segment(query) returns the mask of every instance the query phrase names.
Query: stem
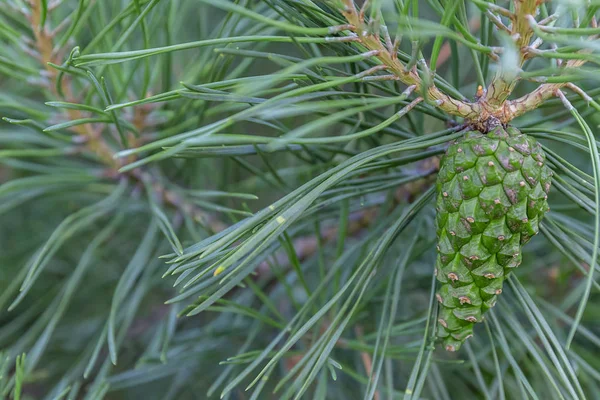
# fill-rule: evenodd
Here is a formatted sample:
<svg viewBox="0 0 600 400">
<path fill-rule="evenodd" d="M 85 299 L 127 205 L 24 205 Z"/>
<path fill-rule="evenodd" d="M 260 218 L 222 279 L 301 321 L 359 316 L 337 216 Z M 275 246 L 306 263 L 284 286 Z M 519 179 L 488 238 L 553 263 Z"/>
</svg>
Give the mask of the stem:
<svg viewBox="0 0 600 400">
<path fill-rule="evenodd" d="M 467 119 L 477 119 L 481 112 L 481 105 L 456 99 L 442 92 L 432 83 L 426 88 L 415 67 L 408 69 L 398 58 L 395 52 L 390 51 L 381 40 L 378 35 L 371 33 L 368 26 L 357 10 L 352 0 L 344 0 L 345 8 L 341 11 L 358 36 L 358 42 L 362 44 L 365 48 L 371 51 L 375 51 L 375 56 L 391 72 L 401 81 L 409 86 L 415 85 L 417 93 L 422 93 L 426 90 L 425 98 L 447 113 Z"/>
<path fill-rule="evenodd" d="M 498 70 L 489 86 L 483 100 L 491 110 L 498 110 L 502 107 L 518 82 L 517 76 L 517 72 L 522 66 L 526 59 L 527 50 L 534 32 L 530 25 L 529 16 L 534 16 L 542 1 L 540 0 L 513 0 L 515 12 L 512 15 L 512 27 L 510 33 L 514 41 L 519 54 L 519 58 L 516 65 L 512 69 L 502 68 Z"/>
<path fill-rule="evenodd" d="M 71 128 L 84 139 L 85 148 L 97 157 L 109 169 L 106 175 L 117 177 L 125 175 L 141 183 L 145 181 L 151 181 L 155 191 L 162 196 L 165 202 L 183 213 L 188 214 L 214 232 L 220 231 L 228 227 L 212 214 L 206 213 L 175 192 L 168 189 L 157 179 L 148 173 L 138 169 L 122 174 L 117 171 L 122 166 L 118 158 L 114 158 L 115 152 L 103 138 L 101 128 L 97 129 L 91 124 L 83 124 Z M 53 50 L 53 34 L 45 27 L 40 27 L 41 15 L 41 1 L 31 1 L 31 12 L 29 16 L 29 21 L 35 37 L 35 44 L 40 55 L 40 59 L 48 74 L 48 88 L 57 98 L 61 96 L 56 87 L 57 71 L 51 67 L 48 63 L 61 64 L 59 57 Z M 61 88 L 67 101 L 75 103 L 78 101 L 73 94 L 68 79 L 62 79 Z M 146 112 L 141 110 L 134 115 L 133 122 L 140 132 L 144 128 Z M 80 110 L 66 109 L 67 117 L 71 120 L 81 119 L 85 116 Z M 126 160 L 130 163 L 134 160 Z"/>
<path fill-rule="evenodd" d="M 542 103 L 555 95 L 556 91 L 563 87 L 571 85 L 568 83 L 563 83 L 547 84 L 549 83 L 541 85 L 532 92 L 517 99 L 505 102 L 506 113 L 515 118 L 539 107 Z M 565 69 L 581 67 L 587 60 L 573 59 L 565 63 Z M 590 51 L 584 50 L 580 53 L 586 53 Z"/>
<path fill-rule="evenodd" d="M 530 52 L 530 45 L 534 32 L 530 24 L 530 20 L 541 4 L 541 0 L 514 0 L 515 8 L 514 14 L 503 8 L 487 3 L 476 1 L 479 6 L 488 6 L 487 10 L 510 18 L 513 22 L 509 30 L 519 50 L 519 58 L 514 70 L 500 69 L 497 73 L 486 91 L 478 91 L 477 102 L 469 102 L 453 98 L 439 90 L 432 81 L 427 88 L 415 66 L 410 68 L 397 58 L 395 46 L 391 49 L 382 42 L 379 35 L 372 33 L 354 4 L 353 0 L 344 0 L 345 7 L 341 11 L 355 35 L 351 37 L 372 53 L 393 75 L 375 76 L 368 80 L 398 80 L 410 86 L 415 86 L 416 90 L 432 104 L 451 115 L 463 117 L 472 128 L 485 132 L 499 124 L 508 124 L 512 119 L 536 108 L 554 95 L 554 91 L 565 84 L 543 84 L 531 93 L 512 101 L 507 100 L 518 81 L 517 71 L 522 67 Z M 583 64 L 584 60 L 569 60 L 567 67 L 577 67 Z M 426 67 L 425 60 L 418 60 L 416 64 Z"/>
<path fill-rule="evenodd" d="M 58 92 L 55 83 L 57 76 L 57 71 L 51 67 L 48 63 L 61 64 L 56 54 L 53 54 L 53 37 L 45 27 L 40 27 L 41 15 L 41 4 L 38 0 L 31 3 L 30 25 L 35 36 L 35 43 L 40 56 L 41 61 L 47 71 L 49 80 L 49 89 L 54 95 L 58 96 Z M 101 136 L 99 131 L 97 133 L 91 124 L 85 124 L 72 127 L 76 133 L 85 138 L 86 147 L 99 158 L 105 164 L 112 168 L 116 168 L 116 161 L 113 157 L 113 153 Z M 69 102 L 76 102 L 68 84 L 66 80 L 62 80 L 62 89 Z M 79 110 L 68 109 L 66 112 L 70 120 L 74 120 L 83 118 L 82 112 Z"/>
</svg>

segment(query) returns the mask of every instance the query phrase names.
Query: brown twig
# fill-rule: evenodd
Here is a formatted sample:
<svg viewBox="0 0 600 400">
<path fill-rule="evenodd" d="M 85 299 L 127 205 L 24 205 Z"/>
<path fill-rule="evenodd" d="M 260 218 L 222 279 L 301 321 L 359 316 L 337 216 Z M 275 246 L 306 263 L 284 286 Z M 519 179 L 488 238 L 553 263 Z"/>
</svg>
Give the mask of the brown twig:
<svg viewBox="0 0 600 400">
<path fill-rule="evenodd" d="M 543 84 L 530 93 L 512 101 L 505 101 L 519 81 L 514 77 L 507 77 L 500 70 L 488 88 L 484 103 L 488 105 L 487 112 L 494 113 L 490 108 L 499 107 L 503 114 L 513 119 L 537 108 L 544 102 L 554 96 L 561 87 L 572 85 L 567 83 Z M 520 53 L 519 69 L 525 60 L 536 54 L 536 48 L 542 43 L 539 38 L 530 44 L 534 32 L 531 25 L 536 23 L 533 15 L 544 0 L 514 0 L 515 9 L 512 33 Z M 578 68 L 587 62 L 582 59 L 573 59 L 558 65 L 564 68 Z M 536 24 L 540 26 L 555 20 L 556 15 L 552 15 Z M 589 53 L 591 50 L 583 50 L 578 53 Z"/>
<path fill-rule="evenodd" d="M 48 30 L 46 26 L 41 26 L 41 9 L 40 2 L 36 1 L 30 2 L 31 12 L 28 17 L 34 34 L 34 44 L 39 55 L 40 61 L 45 67 L 46 74 L 49 80 L 48 89 L 58 97 L 58 93 L 55 83 L 57 76 L 57 71 L 49 65 L 50 62 L 60 64 L 56 54 L 53 54 L 53 36 Z M 84 138 L 87 148 L 101 160 L 105 164 L 111 168 L 116 168 L 116 163 L 111 150 L 99 133 L 95 131 L 92 125 L 88 124 L 73 126 L 73 130 L 79 135 Z M 62 88 L 67 101 L 74 101 L 68 81 L 63 79 Z M 81 110 L 68 109 L 66 112 L 69 119 L 74 120 L 83 118 Z"/>
<path fill-rule="evenodd" d="M 423 81 L 415 66 L 409 69 L 396 56 L 397 42 L 392 45 L 394 49 L 390 50 L 389 40 L 385 37 L 385 43 L 381 42 L 379 35 L 372 33 L 354 4 L 353 0 L 343 0 L 344 8 L 340 11 L 346 18 L 353 31 L 353 41 L 359 43 L 368 50 L 377 51 L 374 56 L 391 73 L 396 76 L 375 77 L 370 79 L 398 80 L 408 85 L 415 85 L 417 92 L 427 91 L 427 99 L 434 105 L 449 114 L 464 118 L 470 127 L 485 132 L 500 124 L 506 125 L 515 118 L 537 108 L 545 101 L 553 96 L 556 90 L 566 85 L 565 83 L 543 84 L 530 93 L 514 100 L 507 100 L 519 81 L 518 74 L 525 60 L 535 55 L 535 47 L 541 44 L 540 39 L 531 43 L 534 33 L 531 20 L 544 0 L 513 0 L 515 13 L 490 3 L 486 3 L 489 12 L 511 19 L 510 32 L 519 55 L 517 62 L 512 69 L 500 68 L 487 89 L 478 94 L 475 102 L 456 99 L 442 92 L 432 83 L 425 89 Z M 567 68 L 576 68 L 584 64 L 587 60 L 573 59 L 561 65 Z M 422 59 L 419 63 L 426 75 L 429 71 Z M 582 53 L 590 51 L 583 49 Z M 548 21 L 555 17 L 551 16 Z"/>
<path fill-rule="evenodd" d="M 101 128 L 97 129 L 91 124 L 83 124 L 72 128 L 79 137 L 88 151 L 96 156 L 108 169 L 106 176 L 118 177 L 124 175 L 141 182 L 146 180 L 150 180 L 155 191 L 160 194 L 166 203 L 187 214 L 213 232 L 217 232 L 225 229 L 226 225 L 217 219 L 215 215 L 203 211 L 193 204 L 187 201 L 179 194 L 166 188 L 161 182 L 142 170 L 138 169 L 122 174 L 117 171 L 121 166 L 120 161 L 114 157 L 115 152 L 103 137 Z M 48 63 L 61 64 L 59 54 L 53 51 L 53 40 L 55 32 L 50 32 L 47 26 L 40 26 L 41 18 L 41 6 L 39 1 L 29 1 L 30 7 L 29 20 L 34 36 L 34 42 L 40 61 L 45 67 L 45 73 L 48 78 L 48 88 L 56 97 L 60 96 L 56 87 L 57 71 Z M 134 112 L 132 123 L 140 132 L 145 128 L 147 113 L 145 109 L 141 108 Z M 68 79 L 62 79 L 61 88 L 67 102 L 77 102 Z M 83 119 L 84 115 L 80 110 L 66 109 L 67 117 L 71 120 Z M 131 141 L 135 141 L 135 137 L 130 137 Z"/>
<path fill-rule="evenodd" d="M 424 87 L 424 83 L 415 66 L 409 67 L 399 60 L 396 54 L 397 43 L 395 43 L 392 52 L 389 48 L 389 44 L 382 43 L 379 36 L 370 32 L 369 27 L 355 7 L 353 0 L 344 0 L 345 7 L 341 11 L 352 28 L 354 41 L 359 43 L 368 50 L 377 52 L 374 55 L 387 70 L 396 76 L 398 80 L 409 86 L 415 86 L 417 92 L 426 91 L 426 98 L 437 107 L 449 114 L 465 118 L 471 126 L 482 131 L 487 131 L 497 124 L 506 124 L 513 118 L 508 107 L 494 108 L 489 108 L 483 96 L 474 102 L 469 102 L 465 100 L 456 99 L 440 91 L 433 82 Z M 425 60 L 420 60 L 418 63 L 426 74 L 430 73 Z"/>
<path fill-rule="evenodd" d="M 549 83 L 541 85 L 532 92 L 517 99 L 506 102 L 506 107 L 514 118 L 533 110 L 540 106 L 541 104 L 555 95 L 556 91 L 562 87 L 567 86 L 567 83 L 560 83 L 548 84 Z M 574 59 L 566 62 L 564 66 L 566 68 L 577 68 L 586 63 L 586 60 Z"/>
<path fill-rule="evenodd" d="M 378 52 L 374 55 L 391 72 L 397 76 L 399 80 L 409 86 L 415 85 L 418 92 L 425 90 L 427 91 L 427 98 L 434 103 L 441 109 L 451 115 L 460 116 L 469 119 L 477 119 L 480 112 L 478 104 L 456 99 L 442 92 L 433 84 L 427 87 L 423 87 L 423 82 L 418 73 L 416 68 L 407 69 L 405 65 L 395 56 L 395 52 L 391 52 L 385 44 L 381 42 L 379 35 L 371 33 L 368 25 L 357 10 L 352 0 L 345 0 L 345 8 L 341 10 L 350 25 L 354 27 L 353 31 L 357 36 L 360 43 L 369 50 Z"/>
<path fill-rule="evenodd" d="M 512 16 L 511 36 L 518 51 L 519 57 L 517 63 L 512 71 L 505 68 L 499 69 L 489 86 L 483 100 L 490 110 L 501 109 L 512 92 L 518 81 L 516 78 L 517 70 L 521 68 L 526 59 L 526 53 L 534 32 L 530 25 L 528 17 L 534 15 L 541 2 L 540 0 L 513 0 L 515 12 Z"/>
</svg>

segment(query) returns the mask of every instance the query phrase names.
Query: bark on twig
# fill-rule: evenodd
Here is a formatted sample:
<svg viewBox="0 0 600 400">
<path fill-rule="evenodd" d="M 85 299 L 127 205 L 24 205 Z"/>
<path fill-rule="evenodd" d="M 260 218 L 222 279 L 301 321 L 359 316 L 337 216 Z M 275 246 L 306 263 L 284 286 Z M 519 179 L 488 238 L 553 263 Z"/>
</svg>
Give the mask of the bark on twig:
<svg viewBox="0 0 600 400">
<path fill-rule="evenodd" d="M 381 40 L 378 32 L 371 32 L 369 24 L 364 19 L 364 12 L 357 11 L 353 0 L 344 0 L 344 7 L 340 11 L 346 19 L 354 35 L 354 40 L 368 50 L 377 52 L 373 55 L 391 73 L 395 75 L 395 79 L 388 75 L 380 79 L 391 80 L 398 80 L 410 86 L 414 85 L 418 94 L 425 90 L 427 99 L 432 104 L 448 114 L 464 118 L 470 127 L 485 132 L 500 124 L 505 125 L 515 118 L 539 107 L 543 102 L 552 97 L 557 89 L 564 86 L 564 83 L 554 84 L 543 84 L 530 93 L 513 100 L 507 100 L 519 80 L 518 74 L 525 60 L 533 55 L 539 40 L 532 43 L 534 32 L 531 20 L 544 0 L 514 0 L 514 13 L 490 3 L 476 1 L 478 5 L 487 7 L 486 12 L 496 14 L 511 20 L 509 30 L 518 53 L 518 59 L 513 68 L 500 68 L 486 90 L 482 90 L 474 102 L 454 98 L 443 92 L 432 83 L 428 87 L 424 87 L 424 83 L 415 66 L 410 69 L 398 59 L 396 52 L 398 42 L 391 49 L 383 43 L 389 42 L 384 28 L 385 41 Z M 575 68 L 584 64 L 586 60 L 574 59 L 562 64 L 567 68 Z M 422 59 L 419 63 L 423 68 L 428 67 Z"/>
<path fill-rule="evenodd" d="M 516 73 L 522 66 L 526 58 L 527 49 L 531 41 L 533 34 L 533 30 L 530 25 L 528 17 L 535 14 L 541 2 L 540 0 L 514 0 L 514 14 L 512 14 L 511 36 L 514 40 L 514 44 L 518 52 L 518 58 L 517 63 L 512 70 L 504 68 L 499 69 L 489 86 L 483 100 L 486 103 L 490 110 L 501 109 L 509 96 L 512 92 L 517 84 Z"/>
<path fill-rule="evenodd" d="M 429 100 L 450 115 L 460 116 L 469 119 L 476 119 L 480 112 L 480 105 L 477 103 L 472 103 L 454 98 L 442 92 L 433 84 L 428 87 L 423 87 L 423 83 L 415 66 L 409 70 L 397 57 L 395 51 L 390 51 L 381 40 L 378 34 L 371 33 L 369 27 L 365 22 L 361 15 L 357 10 L 352 0 L 345 0 L 346 6 L 342 13 L 353 28 L 354 33 L 358 36 L 358 42 L 371 51 L 376 51 L 374 56 L 404 83 L 409 86 L 415 85 L 417 93 L 422 93 L 425 88 L 428 101 Z"/>
</svg>

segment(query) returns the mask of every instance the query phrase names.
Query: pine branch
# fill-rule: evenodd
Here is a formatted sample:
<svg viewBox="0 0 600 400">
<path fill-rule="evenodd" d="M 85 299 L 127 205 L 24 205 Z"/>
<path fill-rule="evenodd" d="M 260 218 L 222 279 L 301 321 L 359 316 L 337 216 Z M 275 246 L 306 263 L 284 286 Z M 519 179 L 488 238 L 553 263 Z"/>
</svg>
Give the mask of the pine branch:
<svg viewBox="0 0 600 400">
<path fill-rule="evenodd" d="M 392 205 L 392 209 L 401 204 L 410 204 L 422 193 L 431 187 L 434 182 L 433 176 L 439 169 L 439 157 L 436 156 L 419 161 L 415 167 L 416 170 L 422 172 L 425 176 L 409 184 L 400 186 L 395 191 Z M 363 209 L 354 213 L 349 216 L 349 222 L 346 228 L 346 237 L 353 237 L 359 235 L 372 226 L 377 221 L 377 217 L 381 215 L 381 207 L 372 207 Z M 294 251 L 300 261 L 306 260 L 313 256 L 318 250 L 318 239 L 313 235 L 295 238 L 293 242 Z M 333 242 L 338 238 L 340 226 L 336 225 L 329 227 L 323 228 L 319 234 L 323 245 Z M 289 267 L 290 260 L 285 253 L 276 254 L 276 259 L 279 266 L 284 267 Z M 268 264 L 269 263 L 265 262 L 260 265 L 261 276 L 265 276 L 265 274 L 271 275 Z"/>
<path fill-rule="evenodd" d="M 502 107 L 518 82 L 517 78 L 517 72 L 522 66 L 526 59 L 528 49 L 534 32 L 530 25 L 529 16 L 535 15 L 538 8 L 542 2 L 541 0 L 513 0 L 514 8 L 514 13 L 509 13 L 508 16 L 512 22 L 510 31 L 510 35 L 513 40 L 518 55 L 514 65 L 499 69 L 492 81 L 488 87 L 483 100 L 491 110 L 496 110 Z M 505 49 L 509 52 L 512 49 Z"/>
<path fill-rule="evenodd" d="M 42 2 L 31 0 L 30 5 L 30 12 L 28 16 L 32 30 L 35 36 L 34 44 L 40 56 L 40 61 L 45 67 L 49 77 L 48 88 L 58 99 L 63 92 L 66 102 L 77 103 L 77 100 L 73 94 L 68 79 L 60 79 L 60 92 L 57 86 L 58 74 L 51 64 L 60 65 L 60 53 L 54 50 L 54 36 L 56 32 L 48 32 L 47 24 L 41 25 L 42 9 Z M 126 175 L 140 182 L 151 181 L 155 191 L 162 196 L 165 202 L 182 212 L 189 215 L 213 232 L 220 232 L 228 226 L 216 218 L 215 213 L 206 213 L 177 193 L 168 189 L 158 180 L 154 178 L 150 174 L 139 169 L 129 171 Z M 116 153 L 104 139 L 102 135 L 102 127 L 95 128 L 92 124 L 83 124 L 72 127 L 74 131 L 84 139 L 80 141 L 87 150 L 99 158 L 108 169 L 106 176 L 120 177 L 121 173 L 117 171 L 123 166 L 125 162 L 130 163 L 135 161 L 134 154 L 125 160 L 115 157 Z M 143 131 L 146 124 L 144 111 L 140 109 L 134 114 L 133 123 L 139 131 Z M 68 120 L 75 121 L 85 118 L 84 112 L 77 109 L 66 109 Z M 129 141 L 133 143 L 137 141 L 135 137 L 130 136 Z"/>
<path fill-rule="evenodd" d="M 59 92 L 56 86 L 57 72 L 50 64 L 60 64 L 59 54 L 53 52 L 53 41 L 54 37 L 52 33 L 48 31 L 46 23 L 42 26 L 41 22 L 42 12 L 42 2 L 33 0 L 30 3 L 30 13 L 28 17 L 30 25 L 35 37 L 34 45 L 39 55 L 40 61 L 45 68 L 49 76 L 48 89 L 58 98 Z M 113 157 L 113 153 L 108 145 L 103 139 L 100 131 L 95 130 L 91 124 L 82 124 L 73 128 L 84 140 L 88 149 L 110 168 L 116 167 L 116 161 Z M 67 102 L 76 102 L 66 79 L 61 81 L 61 90 L 65 94 Z M 80 110 L 68 109 L 66 111 L 68 119 L 72 121 L 84 118 L 84 116 Z"/>
<path fill-rule="evenodd" d="M 263 1 L 203 0 L 199 2 L 147 0 L 10 0 L 0 10 L 1 110 L 8 125 L 0 126 L 0 241 L 7 250 L 0 252 L 0 321 L 0 345 L 11 358 L 0 357 L 0 398 L 19 388 L 22 397 L 75 398 L 134 397 L 176 399 L 195 394 L 234 396 L 249 385 L 251 398 L 450 398 L 588 397 L 598 391 L 595 326 L 598 260 L 598 141 L 592 130 L 600 110 L 595 82 L 598 62 L 597 4 L 545 1 L 537 15 L 530 0 L 494 2 L 484 0 L 410 1 L 350 1 Z M 480 329 L 458 353 L 447 357 L 436 339 L 440 326 L 434 276 L 436 223 L 441 214 L 431 202 L 439 158 L 447 143 L 464 137 L 464 128 L 485 129 L 528 113 L 518 124 L 522 133 L 540 140 L 547 156 L 543 164 L 554 170 L 550 213 L 540 225 L 541 235 L 524 249 L 523 263 L 490 316 L 487 338 Z M 14 375 L 11 359 L 26 351 L 25 370 Z M 240 219 L 228 227 L 213 214 L 225 213 Z M 512 100 L 518 80 L 532 92 Z M 103 93 L 103 77 L 118 90 Z M 383 17 L 399 30 L 391 37 Z M 514 164 L 529 181 L 531 171 Z M 562 338 L 574 339 L 567 352 Z M 443 164 L 440 177 L 453 172 Z M 1 311 L 16 297 L 10 312 Z M 66 54 L 74 44 L 83 50 Z M 219 233 L 209 236 L 200 225 Z"/>
<path fill-rule="evenodd" d="M 358 12 L 353 0 L 344 0 L 345 7 L 340 11 L 348 21 L 356 41 L 368 49 L 375 52 L 374 56 L 395 76 L 394 80 L 398 80 L 408 85 L 414 85 L 418 93 L 425 93 L 425 98 L 437 107 L 449 114 L 465 118 L 468 124 L 477 129 L 485 131 L 499 123 L 507 124 L 513 119 L 537 108 L 553 96 L 556 90 L 565 83 L 543 84 L 533 91 L 517 99 L 507 100 L 520 80 L 518 75 L 524 62 L 536 54 L 536 48 L 541 41 L 530 42 L 536 32 L 536 23 L 533 17 L 542 3 L 540 0 L 514 0 L 515 11 L 511 12 L 495 4 L 479 1 L 474 2 L 491 15 L 497 14 L 510 19 L 512 23 L 509 30 L 516 49 L 517 58 L 512 65 L 501 66 L 487 89 L 479 92 L 476 103 L 456 99 L 440 91 L 429 76 L 427 87 L 414 64 L 410 69 L 397 58 L 397 43 L 392 43 L 384 29 L 385 43 L 381 41 L 378 30 L 374 32 L 372 27 L 363 19 L 367 4 Z M 583 57 L 569 59 L 562 67 L 566 68 L 579 68 L 588 61 Z M 430 75 L 426 62 L 422 59 L 418 64 L 425 70 L 421 73 L 426 76 Z M 492 18 L 492 22 L 504 30 L 504 26 L 498 18 Z M 579 51 L 582 56 L 591 53 L 590 49 Z M 593 27 L 596 21 L 593 17 L 591 21 Z M 386 76 L 378 79 L 393 79 Z M 504 50 L 510 53 L 510 48 Z M 551 20 L 539 22 L 546 23 Z"/>
<path fill-rule="evenodd" d="M 537 0 L 514 0 L 515 13 L 509 15 L 512 21 L 511 37 L 515 40 L 515 46 L 518 51 L 518 60 L 511 73 L 505 69 L 499 70 L 485 93 L 484 103 L 489 106 L 487 110 L 492 115 L 502 108 L 501 114 L 510 115 L 510 120 L 536 109 L 546 101 L 554 96 L 557 90 L 566 85 L 566 83 L 548 84 L 543 84 L 530 93 L 512 101 L 506 101 L 519 81 L 515 71 L 519 70 L 526 60 L 536 55 L 536 43 L 530 43 L 537 26 L 552 21 L 551 17 L 544 21 L 536 22 L 534 16 L 543 1 Z M 569 60 L 561 66 L 565 69 L 575 69 L 581 67 L 588 61 L 582 57 Z M 576 53 L 583 56 L 592 52 L 589 48 Z M 592 25 L 595 25 L 595 16 L 592 20 Z"/>
<path fill-rule="evenodd" d="M 462 117 L 466 119 L 477 119 L 481 111 L 480 105 L 453 98 L 439 90 L 433 83 L 426 86 L 425 85 L 417 70 L 416 65 L 410 68 L 398 59 L 397 54 L 397 44 L 386 38 L 386 44 L 382 43 L 381 39 L 378 32 L 373 32 L 373 29 L 365 22 L 364 15 L 364 8 L 359 12 L 356 8 L 353 0 L 344 0 L 345 8 L 340 10 L 352 28 L 357 42 L 369 50 L 374 52 L 373 56 L 377 58 L 381 63 L 401 81 L 408 86 L 415 86 L 417 93 L 423 93 L 425 98 L 447 113 L 453 115 Z M 423 74 L 430 74 L 427 69 Z M 424 61 L 421 66 L 426 67 Z"/>
</svg>

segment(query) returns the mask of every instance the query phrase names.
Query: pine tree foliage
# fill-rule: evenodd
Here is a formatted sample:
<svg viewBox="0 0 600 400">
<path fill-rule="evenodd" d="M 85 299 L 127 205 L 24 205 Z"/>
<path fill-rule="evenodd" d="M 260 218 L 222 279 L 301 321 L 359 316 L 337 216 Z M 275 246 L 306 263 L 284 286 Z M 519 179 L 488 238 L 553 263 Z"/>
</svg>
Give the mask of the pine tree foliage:
<svg viewBox="0 0 600 400">
<path fill-rule="evenodd" d="M 596 130 L 600 122 L 598 1 L 480 0 L 145 0 L 4 0 L 0 5 L 0 283 L 0 396 L 18 399 L 301 399 L 362 399 L 476 398 L 591 399 L 600 394 L 600 283 L 597 278 L 600 241 L 600 160 Z M 548 212 L 537 234 L 523 250 L 521 267 L 504 283 L 503 294 L 459 352 L 448 353 L 439 339 L 436 264 L 435 181 L 447 144 L 463 137 L 465 128 L 483 131 L 510 124 L 541 143 L 553 175 Z"/>
</svg>

